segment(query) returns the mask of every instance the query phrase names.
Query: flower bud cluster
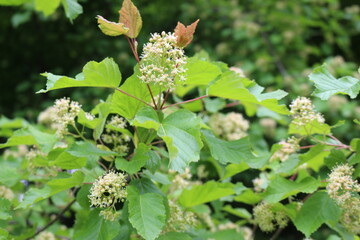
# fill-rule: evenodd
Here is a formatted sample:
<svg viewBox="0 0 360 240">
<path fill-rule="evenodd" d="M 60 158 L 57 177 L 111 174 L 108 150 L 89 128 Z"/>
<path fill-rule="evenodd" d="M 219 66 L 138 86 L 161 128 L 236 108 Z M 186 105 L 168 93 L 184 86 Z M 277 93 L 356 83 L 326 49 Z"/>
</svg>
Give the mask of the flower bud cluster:
<svg viewBox="0 0 360 240">
<path fill-rule="evenodd" d="M 100 216 L 102 216 L 105 220 L 112 221 L 116 221 L 119 217 L 120 216 L 120 212 L 118 212 L 113 208 L 107 208 L 107 209 L 100 211 Z"/>
<path fill-rule="evenodd" d="M 335 200 L 338 205 L 342 208 L 342 215 L 340 221 L 347 230 L 355 234 L 360 234 L 360 199 L 357 192 L 360 192 L 360 184 L 351 177 L 354 171 L 353 167 L 347 164 L 343 164 L 338 166 L 333 169 L 329 176 L 329 182 L 326 188 L 328 193 L 331 198 Z"/>
<path fill-rule="evenodd" d="M 214 133 L 222 138 L 223 138 L 230 141 L 237 140 L 243 137 L 247 136 L 247 131 L 249 128 L 249 122 L 245 119 L 244 118 L 242 114 L 233 112 L 231 112 L 227 114 L 226 115 L 218 113 L 211 116 L 209 122 L 210 127 L 213 129 Z"/>
<path fill-rule="evenodd" d="M 296 152 L 300 149 L 299 143 L 299 139 L 298 139 L 293 136 L 286 141 L 280 141 L 279 144 L 282 147 L 274 153 L 271 158 L 270 161 L 272 161 L 276 159 L 280 159 L 281 162 L 287 161 L 291 154 L 292 154 Z"/>
<path fill-rule="evenodd" d="M 10 156 L 15 158 L 22 157 L 26 156 L 28 152 L 29 151 L 27 146 L 25 145 L 19 145 L 18 147 L 17 145 L 17 150 L 7 149 L 4 151 L 3 156 L 6 159 L 8 159 Z"/>
<path fill-rule="evenodd" d="M 55 235 L 52 232 L 44 231 L 40 233 L 36 238 L 36 240 L 56 240 L 56 239 Z"/>
<path fill-rule="evenodd" d="M 254 221 L 259 227 L 262 231 L 266 232 L 270 232 L 274 231 L 277 227 L 281 228 L 285 228 L 287 226 L 289 219 L 286 214 L 282 211 L 278 211 L 274 212 L 272 209 L 273 205 L 268 203 L 262 202 L 264 203 L 262 203 L 258 205 L 253 209 Z"/>
<path fill-rule="evenodd" d="M 106 133 L 102 134 L 102 139 L 105 143 L 110 144 L 114 145 L 113 146 L 112 150 L 122 155 L 125 155 L 128 151 L 129 149 L 127 144 L 131 139 L 128 135 L 122 134 L 119 132 L 115 132 L 110 128 L 106 127 Z M 116 129 L 124 129 L 126 126 L 126 122 L 124 118 L 118 116 L 114 116 L 107 122 L 107 126 L 109 125 L 115 128 Z"/>
<path fill-rule="evenodd" d="M 47 108 L 44 112 L 40 113 L 38 118 L 38 122 L 46 125 L 50 125 L 52 129 L 56 129 L 56 132 L 59 137 L 63 137 L 68 131 L 67 126 L 75 124 L 75 119 L 78 115 L 81 109 L 81 105 L 76 101 L 72 101 L 68 98 L 62 98 L 56 100 L 54 106 Z"/>
<path fill-rule="evenodd" d="M 0 186 L 0 198 L 4 198 L 10 201 L 14 199 L 14 194 L 12 190 L 4 186 Z"/>
<path fill-rule="evenodd" d="M 170 216 L 167 222 L 164 232 L 184 232 L 195 226 L 198 222 L 198 221 L 194 213 L 192 212 L 182 210 L 180 206 L 174 202 L 173 201 L 169 201 L 169 206 L 170 212 L 169 216 Z"/>
<path fill-rule="evenodd" d="M 167 33 L 163 32 L 160 34 L 156 33 L 152 34 L 150 39 L 148 43 L 144 46 L 142 55 L 141 56 L 140 72 L 143 74 L 139 77 L 143 82 L 151 84 L 155 84 L 166 89 L 173 89 L 175 85 L 175 77 L 178 76 L 180 82 L 184 82 L 186 69 L 185 70 L 186 58 L 182 49 L 177 47 L 176 44 L 177 37 L 172 33 Z"/>
<path fill-rule="evenodd" d="M 126 175 L 121 173 L 117 173 L 113 171 L 109 171 L 102 176 L 97 179 L 93 184 L 90 190 L 90 195 L 88 196 L 90 200 L 92 206 L 96 207 L 107 208 L 113 207 L 117 203 L 124 200 L 127 196 L 127 192 L 126 185 L 127 184 Z"/>
<path fill-rule="evenodd" d="M 176 174 L 173 179 L 170 187 L 169 192 L 172 193 L 176 191 L 181 190 L 194 185 L 199 185 L 202 183 L 199 181 L 191 181 L 192 175 L 189 168 L 186 168 L 184 172 L 182 173 L 177 173 L 174 171 L 176 173 Z M 173 171 L 170 171 L 170 173 L 173 172 Z"/>
<path fill-rule="evenodd" d="M 325 121 L 322 115 L 321 114 L 316 112 L 312 103 L 310 99 L 305 97 L 299 97 L 293 101 L 290 106 L 290 111 L 294 120 L 291 122 L 298 126 L 303 126 L 314 121 L 316 121 L 320 123 L 324 123 Z"/>
<path fill-rule="evenodd" d="M 329 179 L 328 180 L 329 182 L 326 188 L 329 195 L 332 198 L 341 206 L 342 205 L 348 200 L 352 197 L 352 193 L 355 192 L 360 192 L 360 185 L 354 179 L 353 181 L 352 175 L 354 171 L 353 167 L 347 164 L 343 164 L 336 167 L 335 167 L 329 175 Z"/>
</svg>

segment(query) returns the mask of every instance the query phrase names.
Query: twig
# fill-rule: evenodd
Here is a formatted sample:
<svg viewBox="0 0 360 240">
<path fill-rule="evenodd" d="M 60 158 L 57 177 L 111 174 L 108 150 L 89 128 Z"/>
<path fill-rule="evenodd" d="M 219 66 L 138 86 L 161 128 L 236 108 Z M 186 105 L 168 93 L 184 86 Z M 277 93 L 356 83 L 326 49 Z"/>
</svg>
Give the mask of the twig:
<svg viewBox="0 0 360 240">
<path fill-rule="evenodd" d="M 165 97 L 162 104 L 161 103 L 160 109 L 162 109 L 168 98 L 170 91 L 170 89 L 168 89 L 166 93 Z"/>
<path fill-rule="evenodd" d="M 208 97 L 208 95 L 206 95 L 192 99 L 188 100 L 173 104 L 166 106 L 160 109 L 162 110 L 167 108 L 170 107 L 177 105 L 183 104 L 186 103 L 191 102 L 202 99 Z"/>
<path fill-rule="evenodd" d="M 26 239 L 28 240 L 33 239 L 42 232 L 44 231 L 57 221 L 58 221 L 63 214 L 76 202 L 76 199 L 74 199 L 52 220 L 43 227 L 36 232 L 35 234 L 28 238 Z"/>
<path fill-rule="evenodd" d="M 234 101 L 236 102 L 232 102 L 225 105 L 225 108 L 231 107 L 235 106 L 240 105 L 240 101 Z"/>
<path fill-rule="evenodd" d="M 152 142 L 151 145 L 154 145 L 159 143 L 163 143 L 164 141 L 163 140 L 159 140 L 159 141 Z"/>
<path fill-rule="evenodd" d="M 278 229 L 275 233 L 270 239 L 270 240 L 274 240 L 277 239 L 283 230 L 285 228 L 278 228 Z"/>
</svg>

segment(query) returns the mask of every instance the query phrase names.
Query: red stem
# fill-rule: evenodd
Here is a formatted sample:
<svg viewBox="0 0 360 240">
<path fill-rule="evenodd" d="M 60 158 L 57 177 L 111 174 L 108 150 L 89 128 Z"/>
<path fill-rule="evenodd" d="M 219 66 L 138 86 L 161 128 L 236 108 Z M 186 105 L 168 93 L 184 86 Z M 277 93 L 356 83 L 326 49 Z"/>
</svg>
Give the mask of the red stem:
<svg viewBox="0 0 360 240">
<path fill-rule="evenodd" d="M 177 103 L 169 105 L 170 106 L 166 106 L 160 109 L 162 110 L 167 108 L 170 107 L 177 105 L 183 104 L 186 103 L 191 102 L 202 99 L 208 97 L 208 95 L 206 95 L 192 99 Z"/>
<path fill-rule="evenodd" d="M 160 109 L 162 109 L 168 98 L 170 91 L 170 89 L 168 89 L 166 93 L 165 97 L 162 104 L 161 103 Z"/>
<path fill-rule="evenodd" d="M 307 146 L 301 146 L 300 149 L 304 149 L 311 148 L 317 145 L 309 145 Z"/>
<path fill-rule="evenodd" d="M 226 105 L 224 106 L 226 107 L 231 107 L 239 105 L 241 103 L 238 101 L 230 103 Z"/>
</svg>

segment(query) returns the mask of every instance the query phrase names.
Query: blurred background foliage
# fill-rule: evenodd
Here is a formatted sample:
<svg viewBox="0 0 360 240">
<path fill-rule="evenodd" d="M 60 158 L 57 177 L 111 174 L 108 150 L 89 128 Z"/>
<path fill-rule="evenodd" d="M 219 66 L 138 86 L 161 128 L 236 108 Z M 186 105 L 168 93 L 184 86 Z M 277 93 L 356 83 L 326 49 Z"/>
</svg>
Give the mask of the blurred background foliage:
<svg viewBox="0 0 360 240">
<path fill-rule="evenodd" d="M 231 66 L 241 67 L 249 78 L 254 79 L 269 90 L 281 88 L 288 92 L 287 104 L 298 95 L 309 96 L 312 91 L 312 86 L 307 77 L 313 67 L 326 62 L 334 76 L 352 75 L 359 78 L 358 70 L 360 59 L 360 6 L 358 0 L 301 0 L 297 1 L 277 0 L 187 0 L 143 0 L 134 2 L 140 10 L 144 23 L 142 31 L 138 39 L 140 52 L 142 46 L 148 39 L 151 32 L 172 31 L 179 20 L 187 25 L 199 18 L 201 20 L 197 28 L 194 41 L 186 50 L 189 56 L 204 50 L 215 60 L 223 61 Z M 105 36 L 97 27 L 95 16 L 100 15 L 115 22 L 118 18 L 118 10 L 121 6 L 121 1 L 107 0 L 97 1 L 81 0 L 0 0 L 0 51 L 0 114 L 11 118 L 22 117 L 34 121 L 38 113 L 53 103 L 54 99 L 67 95 L 77 100 L 89 110 L 91 106 L 108 93 L 103 89 L 92 89 L 55 91 L 45 95 L 34 94 L 45 85 L 45 79 L 38 74 L 46 71 L 61 75 L 75 76 L 88 61 L 93 60 L 99 61 L 108 56 L 114 58 L 119 65 L 124 79 L 131 74 L 135 62 L 125 39 Z M 330 124 L 334 124 L 340 119 L 346 118 L 350 120 L 338 130 L 348 132 L 352 138 L 352 119 L 360 117 L 360 108 L 357 103 L 341 96 L 336 96 L 328 103 L 321 101 L 314 102 L 324 114 Z M 268 135 L 276 141 L 285 136 L 285 130 L 284 134 Z M 256 122 L 253 128 L 260 126 Z M 236 108 L 241 112 L 241 106 Z M 263 132 L 257 134 L 270 134 Z"/>
</svg>

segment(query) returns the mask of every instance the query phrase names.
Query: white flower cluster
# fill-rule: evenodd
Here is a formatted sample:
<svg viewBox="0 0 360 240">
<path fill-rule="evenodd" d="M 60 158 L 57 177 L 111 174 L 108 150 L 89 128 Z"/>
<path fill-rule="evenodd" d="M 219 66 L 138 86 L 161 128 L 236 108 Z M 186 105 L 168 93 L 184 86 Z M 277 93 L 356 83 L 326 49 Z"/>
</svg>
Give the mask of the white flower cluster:
<svg viewBox="0 0 360 240">
<path fill-rule="evenodd" d="M 39 114 L 38 118 L 38 122 L 47 125 L 56 130 L 56 132 L 59 137 L 63 137 L 68 131 L 67 126 L 75 124 L 75 119 L 78 115 L 81 109 L 81 105 L 76 101 L 72 101 L 68 98 L 62 98 L 56 100 L 54 106 L 47 108 L 46 110 Z"/>
<path fill-rule="evenodd" d="M 36 240 L 56 240 L 56 239 L 55 235 L 52 232 L 44 231 L 40 233 L 36 238 Z"/>
<path fill-rule="evenodd" d="M 127 181 L 126 179 L 126 175 L 121 173 L 117 173 L 113 171 L 109 171 L 103 175 L 98 178 L 93 184 L 90 190 L 90 195 L 88 196 L 90 200 L 92 206 L 104 208 L 108 208 L 113 207 L 118 202 L 123 201 L 127 196 L 127 192 L 126 185 Z"/>
<path fill-rule="evenodd" d="M 28 152 L 29 151 L 27 146 L 25 145 L 19 145 L 18 147 L 17 145 L 17 150 L 7 149 L 4 151 L 3 155 L 5 159 L 8 159 L 10 156 L 15 158 L 22 157 L 26 156 L 26 155 Z"/>
<path fill-rule="evenodd" d="M 186 168 L 184 172 L 182 173 L 178 173 L 174 171 L 168 171 L 171 173 L 176 173 L 176 174 L 173 179 L 169 191 L 171 193 L 181 190 L 194 185 L 199 185 L 202 183 L 199 181 L 191 181 L 192 175 L 189 168 Z"/>
<path fill-rule="evenodd" d="M 253 209 L 254 221 L 259 227 L 262 231 L 266 232 L 270 232 L 274 231 L 276 227 L 283 228 L 287 226 L 289 219 L 286 214 L 282 211 L 278 211 L 274 212 L 272 209 L 272 204 L 267 203 L 263 202 L 258 205 Z"/>
<path fill-rule="evenodd" d="M 3 198 L 4 198 L 10 201 L 14 199 L 14 194 L 12 190 L 4 186 L 0 186 L 0 197 Z"/>
<path fill-rule="evenodd" d="M 360 192 L 360 184 L 353 180 L 352 175 L 354 171 L 353 167 L 348 165 L 349 164 L 345 164 L 335 167 L 329 175 L 329 182 L 326 188 L 329 195 L 332 198 L 340 205 L 342 205 L 348 200 L 352 197 L 352 192 Z"/>
<path fill-rule="evenodd" d="M 322 115 L 314 110 L 314 107 L 310 99 L 305 97 L 299 97 L 293 101 L 290 106 L 290 111 L 294 120 L 291 122 L 298 126 L 303 126 L 314 121 L 316 121 L 320 123 L 324 123 L 325 121 Z"/>
<path fill-rule="evenodd" d="M 176 43 L 177 37 L 172 33 L 167 33 L 163 32 L 160 34 L 156 33 L 152 34 L 150 40 L 144 47 L 141 57 L 140 71 L 142 74 L 140 78 L 143 82 L 155 84 L 165 89 L 173 89 L 175 85 L 175 77 L 178 76 L 180 82 L 184 82 L 186 69 L 185 70 L 186 58 L 184 52 L 181 48 L 176 47 Z"/>
<path fill-rule="evenodd" d="M 169 201 L 169 208 L 170 212 L 166 227 L 165 226 L 164 232 L 184 232 L 188 230 L 192 227 L 196 226 L 197 222 L 198 222 L 194 213 L 192 212 L 182 210 L 179 205 L 172 201 Z"/>
<path fill-rule="evenodd" d="M 280 159 L 281 162 L 288 160 L 289 156 L 294 153 L 298 151 L 300 147 L 299 144 L 299 139 L 298 139 L 293 136 L 286 141 L 283 141 L 283 140 L 279 142 L 279 145 L 281 145 L 281 148 L 274 153 L 271 158 L 270 161 L 272 161 L 276 159 Z"/>
<path fill-rule="evenodd" d="M 233 112 L 231 112 L 227 114 L 226 115 L 218 113 L 211 116 L 209 122 L 210 127 L 212 128 L 215 134 L 225 139 L 230 141 L 235 140 L 237 140 L 243 137 L 247 136 L 247 131 L 249 128 L 249 122 L 245 119 L 244 118 L 242 114 Z"/>
<path fill-rule="evenodd" d="M 336 201 L 338 205 L 342 208 L 342 215 L 340 221 L 347 230 L 355 234 L 360 234 L 360 199 L 356 192 L 360 192 L 360 184 L 351 177 L 354 171 L 353 167 L 347 164 L 343 164 L 338 166 L 333 169 L 329 176 L 329 182 L 326 188 L 328 193 L 330 197 Z"/>
<path fill-rule="evenodd" d="M 127 153 L 129 149 L 127 144 L 131 139 L 128 135 L 122 134 L 118 132 L 114 132 L 111 128 L 106 128 L 106 133 L 102 135 L 102 139 L 105 143 L 110 144 L 114 145 L 113 146 L 112 150 L 118 153 L 123 155 Z M 115 114 L 107 123 L 107 125 L 110 125 L 116 129 L 123 129 L 126 127 L 126 123 L 125 119 L 116 115 Z"/>
</svg>

